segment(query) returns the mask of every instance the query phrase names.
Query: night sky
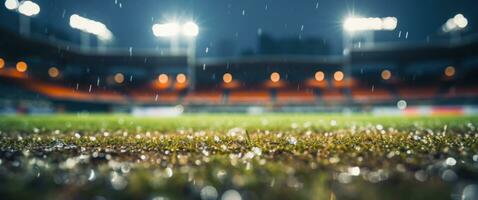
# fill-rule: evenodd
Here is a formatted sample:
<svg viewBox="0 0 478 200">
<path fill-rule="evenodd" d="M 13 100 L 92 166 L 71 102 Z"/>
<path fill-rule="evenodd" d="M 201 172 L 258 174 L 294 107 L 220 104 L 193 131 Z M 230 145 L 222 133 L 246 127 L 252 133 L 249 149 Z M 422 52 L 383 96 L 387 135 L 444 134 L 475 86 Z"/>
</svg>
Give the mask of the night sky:
<svg viewBox="0 0 478 200">
<path fill-rule="evenodd" d="M 79 1 L 67 0 L 35 0 L 41 7 L 41 13 L 32 21 L 47 28 L 54 28 L 65 32 L 73 37 L 78 37 L 78 31 L 70 28 L 68 24 L 69 16 L 73 14 L 77 14 L 103 22 L 115 35 L 114 47 L 152 48 L 159 47 L 167 47 L 167 42 L 159 40 L 153 36 L 151 29 L 152 24 L 164 22 L 174 18 L 184 21 L 192 19 L 198 23 L 200 27 L 197 52 L 199 56 L 216 56 L 221 54 L 216 47 L 220 41 L 227 41 L 234 44 L 234 52 L 238 53 L 245 49 L 256 49 L 258 33 L 269 34 L 275 37 L 295 37 L 299 38 L 316 37 L 323 38 L 332 48 L 332 54 L 341 54 L 342 30 L 342 22 L 346 16 L 354 14 L 357 16 L 378 17 L 394 16 L 398 18 L 398 26 L 396 30 L 377 34 L 377 41 L 418 42 L 432 42 L 445 38 L 439 33 L 441 25 L 445 23 L 447 19 L 461 12 L 469 21 L 468 29 L 464 35 L 474 35 L 477 31 L 478 9 L 478 1 L 474 0 L 399 0 L 395 1 L 379 0 L 295 0 L 184 0 L 83 0 Z M 0 16 L 4 21 L 1 26 L 10 26 L 17 17 L 12 14 L 7 14 L 2 2 Z M 403 36 L 398 37 L 400 31 L 409 33 L 407 39 Z"/>
</svg>

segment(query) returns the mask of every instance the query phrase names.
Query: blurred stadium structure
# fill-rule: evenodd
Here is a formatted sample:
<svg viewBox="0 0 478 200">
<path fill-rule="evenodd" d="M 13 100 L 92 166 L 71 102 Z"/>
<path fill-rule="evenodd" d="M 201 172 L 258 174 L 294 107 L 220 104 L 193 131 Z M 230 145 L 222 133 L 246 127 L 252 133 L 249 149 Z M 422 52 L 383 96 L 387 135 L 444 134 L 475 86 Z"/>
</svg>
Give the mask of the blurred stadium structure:
<svg viewBox="0 0 478 200">
<path fill-rule="evenodd" d="M 149 115 L 188 112 L 248 112 L 252 113 L 271 112 L 367 112 L 391 114 L 465 114 L 478 112 L 478 37 L 464 38 L 454 42 L 411 44 L 379 44 L 351 48 L 342 56 L 269 55 L 228 58 L 210 58 L 188 59 L 187 52 L 170 52 L 162 50 L 110 49 L 87 49 L 54 40 L 45 40 L 12 32 L 2 29 L 0 33 L 0 113 L 46 113 L 68 111 L 115 111 Z"/>
</svg>

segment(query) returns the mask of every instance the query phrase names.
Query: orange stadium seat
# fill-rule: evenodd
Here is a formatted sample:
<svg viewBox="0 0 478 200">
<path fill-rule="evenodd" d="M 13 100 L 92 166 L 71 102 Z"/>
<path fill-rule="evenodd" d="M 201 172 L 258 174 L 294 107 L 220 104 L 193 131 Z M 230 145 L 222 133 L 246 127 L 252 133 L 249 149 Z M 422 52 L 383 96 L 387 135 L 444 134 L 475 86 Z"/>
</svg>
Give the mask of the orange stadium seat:
<svg viewBox="0 0 478 200">
<path fill-rule="evenodd" d="M 113 102 L 122 103 L 126 102 L 125 97 L 121 95 L 114 92 L 108 91 L 97 91 L 91 92 L 79 90 L 75 90 L 75 89 L 63 86 L 59 86 L 43 83 L 36 81 L 31 81 L 26 86 L 31 89 L 44 95 L 53 98 L 66 100 L 83 101 L 90 101 Z"/>
<path fill-rule="evenodd" d="M 355 88 L 351 88 L 351 92 L 352 98 L 356 101 L 381 101 L 390 100 L 392 99 L 392 95 L 388 90 L 384 88 L 370 87 L 353 87 Z"/>
<path fill-rule="evenodd" d="M 321 96 L 321 101 L 336 102 L 344 101 L 346 98 L 346 97 L 342 90 L 334 89 L 332 90 L 323 90 Z"/>
<path fill-rule="evenodd" d="M 433 98 L 438 92 L 438 87 L 436 86 L 399 86 L 398 88 L 398 92 L 401 98 L 414 99 L 418 99 Z"/>
<path fill-rule="evenodd" d="M 450 89 L 443 95 L 446 97 L 452 97 L 450 98 L 457 97 L 474 97 L 478 96 L 478 87 L 476 86 L 455 86 L 455 87 L 448 88 Z"/>
<path fill-rule="evenodd" d="M 286 104 L 289 103 L 313 103 L 316 101 L 316 97 L 313 91 L 306 91 L 288 90 L 284 90 L 286 91 L 279 90 L 277 93 L 277 102 Z"/>
<path fill-rule="evenodd" d="M 143 103 L 159 103 L 174 104 L 179 103 L 179 96 L 180 96 L 178 92 L 167 92 L 141 91 L 131 91 L 129 94 L 131 98 L 135 101 Z"/>
<path fill-rule="evenodd" d="M 228 102 L 232 104 L 261 104 L 270 103 L 272 99 L 270 94 L 269 91 L 264 90 L 260 91 L 252 90 L 240 90 L 238 91 L 231 91 L 229 97 Z"/>
<path fill-rule="evenodd" d="M 218 91 L 196 91 L 187 94 L 184 100 L 184 103 L 191 104 L 191 103 L 196 104 L 218 104 L 222 103 L 223 97 L 223 96 L 222 92 Z"/>
</svg>

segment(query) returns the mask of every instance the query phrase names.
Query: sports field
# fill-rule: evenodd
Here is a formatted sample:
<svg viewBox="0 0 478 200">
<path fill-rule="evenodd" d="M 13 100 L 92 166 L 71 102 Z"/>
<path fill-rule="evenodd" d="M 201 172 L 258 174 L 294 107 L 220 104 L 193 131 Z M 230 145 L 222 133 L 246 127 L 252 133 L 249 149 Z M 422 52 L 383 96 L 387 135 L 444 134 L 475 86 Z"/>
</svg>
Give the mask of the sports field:
<svg viewBox="0 0 478 200">
<path fill-rule="evenodd" d="M 0 117 L 0 197 L 7 199 L 145 199 L 320 199 L 470 199 L 478 197 L 478 117 L 379 117 L 363 115 L 342 116 L 334 115 L 302 115 L 298 114 L 250 115 L 201 114 L 167 118 L 140 118 L 123 115 L 78 115 L 26 116 Z"/>
</svg>

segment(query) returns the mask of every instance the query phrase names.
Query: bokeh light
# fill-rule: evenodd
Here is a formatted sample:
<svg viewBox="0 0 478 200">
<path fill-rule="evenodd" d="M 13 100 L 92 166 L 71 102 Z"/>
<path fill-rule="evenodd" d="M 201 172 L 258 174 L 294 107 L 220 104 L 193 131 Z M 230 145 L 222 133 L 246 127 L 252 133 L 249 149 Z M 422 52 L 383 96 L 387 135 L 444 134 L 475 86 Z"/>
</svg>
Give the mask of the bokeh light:
<svg viewBox="0 0 478 200">
<path fill-rule="evenodd" d="M 0 69 L 4 68 L 5 64 L 5 60 L 2 58 L 0 58 Z"/>
<path fill-rule="evenodd" d="M 49 68 L 48 73 L 51 78 L 55 78 L 59 76 L 59 72 L 58 68 L 54 67 L 50 67 L 52 68 Z"/>
<path fill-rule="evenodd" d="M 451 66 L 449 66 L 445 68 L 444 72 L 445 76 L 449 77 L 453 77 L 454 76 L 456 72 L 455 67 Z"/>
<path fill-rule="evenodd" d="M 124 75 L 121 73 L 116 73 L 114 77 L 115 82 L 119 84 L 123 83 L 124 81 Z"/>
<path fill-rule="evenodd" d="M 185 75 L 181 73 L 176 76 L 176 80 L 178 83 L 182 83 L 181 84 L 186 82 L 186 75 Z"/>
<path fill-rule="evenodd" d="M 158 77 L 158 79 L 159 83 L 164 84 L 168 82 L 169 80 L 169 78 L 167 74 L 160 74 Z"/>
<path fill-rule="evenodd" d="M 315 74 L 315 80 L 319 81 L 323 81 L 325 78 L 325 73 L 321 71 L 317 71 Z"/>
<path fill-rule="evenodd" d="M 273 72 L 270 76 L 270 80 L 273 82 L 277 82 L 280 81 L 280 74 L 277 72 Z"/>
<path fill-rule="evenodd" d="M 344 78 L 344 73 L 341 71 L 336 71 L 334 74 L 334 79 L 337 81 L 342 81 Z"/>
<path fill-rule="evenodd" d="M 226 73 L 223 75 L 223 79 L 224 83 L 228 83 L 232 82 L 233 79 L 232 74 L 228 73 Z"/>
<path fill-rule="evenodd" d="M 27 63 L 23 61 L 19 61 L 18 63 L 17 61 L 16 67 L 17 71 L 22 72 L 23 72 L 27 71 L 28 67 Z"/>
<path fill-rule="evenodd" d="M 383 80 L 389 80 L 391 78 L 392 74 L 390 70 L 384 70 L 381 72 L 381 76 Z"/>
</svg>

